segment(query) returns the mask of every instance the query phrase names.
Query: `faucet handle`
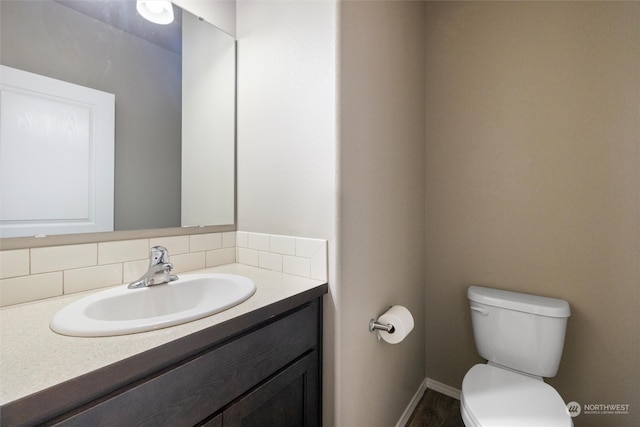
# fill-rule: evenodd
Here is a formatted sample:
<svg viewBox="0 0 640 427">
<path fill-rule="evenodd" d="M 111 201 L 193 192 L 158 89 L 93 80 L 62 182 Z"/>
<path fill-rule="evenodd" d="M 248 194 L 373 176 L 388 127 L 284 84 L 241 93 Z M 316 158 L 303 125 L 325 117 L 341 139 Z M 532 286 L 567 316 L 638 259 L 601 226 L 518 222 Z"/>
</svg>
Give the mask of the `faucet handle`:
<svg viewBox="0 0 640 427">
<path fill-rule="evenodd" d="M 161 246 L 153 246 L 150 251 L 150 265 L 169 264 L 169 255 L 168 251 L 165 247 Z"/>
</svg>

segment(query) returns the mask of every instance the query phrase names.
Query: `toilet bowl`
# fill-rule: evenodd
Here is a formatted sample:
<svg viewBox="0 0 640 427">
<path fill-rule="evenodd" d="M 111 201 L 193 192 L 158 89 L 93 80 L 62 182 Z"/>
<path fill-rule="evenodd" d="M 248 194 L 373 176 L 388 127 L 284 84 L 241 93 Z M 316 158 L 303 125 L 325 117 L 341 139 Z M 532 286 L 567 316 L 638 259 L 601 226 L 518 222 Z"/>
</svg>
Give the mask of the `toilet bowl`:
<svg viewBox="0 0 640 427">
<path fill-rule="evenodd" d="M 551 386 L 543 381 L 543 377 L 552 377 L 556 375 L 563 349 L 567 319 L 570 315 L 569 304 L 563 300 L 483 287 L 471 286 L 468 291 L 475 343 L 479 353 L 488 363 L 474 365 L 466 374 L 463 380 L 460 403 L 462 419 L 466 427 L 573 427 L 572 418 L 560 394 Z"/>
<path fill-rule="evenodd" d="M 573 423 L 564 401 L 555 389 L 542 381 L 489 364 L 478 364 L 471 368 L 464 377 L 460 401 L 462 418 L 466 427 L 572 427 Z"/>
</svg>

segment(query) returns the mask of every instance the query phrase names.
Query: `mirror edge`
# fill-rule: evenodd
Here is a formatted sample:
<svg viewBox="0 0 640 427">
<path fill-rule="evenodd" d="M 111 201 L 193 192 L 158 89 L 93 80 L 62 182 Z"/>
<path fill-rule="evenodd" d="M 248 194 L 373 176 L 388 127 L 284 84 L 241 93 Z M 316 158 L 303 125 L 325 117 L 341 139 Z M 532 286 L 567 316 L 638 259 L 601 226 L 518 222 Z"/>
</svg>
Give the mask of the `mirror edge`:
<svg viewBox="0 0 640 427">
<path fill-rule="evenodd" d="M 44 237 L 27 237 L 5 238 L 0 239 L 0 250 L 10 250 L 36 248 L 43 247 L 105 242 L 109 241 L 130 240 L 188 235 L 204 234 L 218 232 L 227 232 L 236 231 L 236 224 L 229 224 L 227 225 L 181 227 L 140 230 L 133 230 L 78 234 L 52 235 Z"/>
</svg>

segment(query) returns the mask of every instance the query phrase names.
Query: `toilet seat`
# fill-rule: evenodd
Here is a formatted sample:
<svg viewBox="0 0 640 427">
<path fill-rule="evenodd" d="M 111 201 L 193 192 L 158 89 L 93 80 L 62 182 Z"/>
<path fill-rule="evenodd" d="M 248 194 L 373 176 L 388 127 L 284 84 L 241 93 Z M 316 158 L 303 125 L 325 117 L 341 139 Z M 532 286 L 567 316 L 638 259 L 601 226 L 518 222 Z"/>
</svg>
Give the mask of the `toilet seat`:
<svg viewBox="0 0 640 427">
<path fill-rule="evenodd" d="M 540 380 L 535 379 L 488 364 L 477 364 L 468 371 L 463 380 L 461 399 L 461 413 L 467 427 L 569 427 L 573 425 L 570 415 L 562 398 L 554 388 Z"/>
</svg>

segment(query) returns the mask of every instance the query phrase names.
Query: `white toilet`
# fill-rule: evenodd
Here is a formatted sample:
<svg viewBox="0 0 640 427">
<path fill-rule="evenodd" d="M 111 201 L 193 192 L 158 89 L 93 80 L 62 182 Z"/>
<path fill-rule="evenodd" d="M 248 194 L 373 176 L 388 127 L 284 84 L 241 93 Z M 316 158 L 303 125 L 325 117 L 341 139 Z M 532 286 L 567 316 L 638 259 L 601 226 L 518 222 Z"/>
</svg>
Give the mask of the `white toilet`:
<svg viewBox="0 0 640 427">
<path fill-rule="evenodd" d="M 471 286 L 468 291 L 471 309 L 473 331 L 477 350 L 482 357 L 489 361 L 485 364 L 477 364 L 468 371 L 463 380 L 460 402 L 462 418 L 466 427 L 572 427 L 573 423 L 564 401 L 557 391 L 543 381 L 542 377 L 552 377 L 556 375 L 562 354 L 567 320 L 570 315 L 569 304 L 563 300 L 476 286 Z"/>
</svg>

